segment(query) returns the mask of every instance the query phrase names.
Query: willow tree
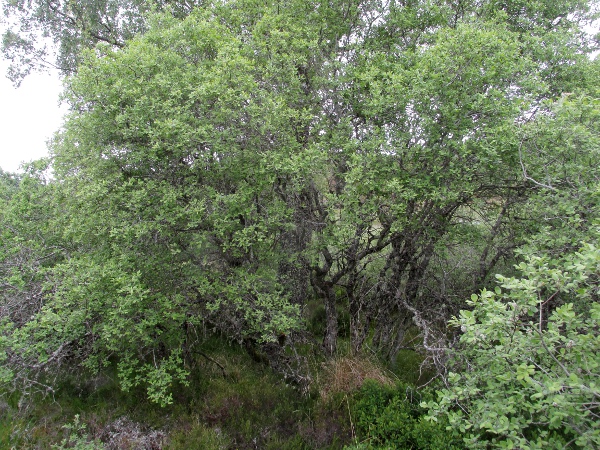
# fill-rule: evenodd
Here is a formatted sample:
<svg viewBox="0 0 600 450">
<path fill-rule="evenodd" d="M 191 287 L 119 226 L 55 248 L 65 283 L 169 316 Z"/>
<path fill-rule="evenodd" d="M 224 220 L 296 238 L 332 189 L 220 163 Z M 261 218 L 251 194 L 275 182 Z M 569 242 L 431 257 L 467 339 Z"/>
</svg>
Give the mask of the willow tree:
<svg viewBox="0 0 600 450">
<path fill-rule="evenodd" d="M 445 289 L 446 281 L 439 273 L 467 271 L 470 279 L 464 284 L 470 289 L 483 286 L 494 265 L 522 242 L 523 224 L 514 225 L 527 197 L 537 189 L 534 182 L 523 175 L 521 155 L 523 125 L 548 115 L 545 104 L 563 93 L 586 85 L 590 44 L 578 25 L 591 8 L 583 2 L 462 2 L 452 5 L 445 2 L 393 2 L 388 5 L 364 4 L 340 41 L 349 43 L 337 50 L 341 63 L 330 89 L 323 91 L 323 111 L 315 139 L 330 173 L 328 186 L 315 193 L 314 222 L 323 224 L 313 241 L 321 257 L 313 264 L 313 282 L 327 300 L 326 348 L 333 354 L 336 334 L 335 301 L 348 301 L 353 348 L 358 350 L 374 324 L 376 346 L 395 352 L 412 317 L 427 328 L 438 319 L 443 330 L 448 311 L 456 307 L 459 292 Z M 433 272 L 432 260 L 442 260 Z M 462 254 L 451 250 L 463 245 Z"/>
<path fill-rule="evenodd" d="M 364 1 L 264 3 L 243 0 L 203 5 L 181 19 L 170 13 L 153 15 L 144 33 L 118 46 L 109 41 L 83 53 L 83 63 L 65 85 L 71 112 L 53 146 L 53 165 L 61 202 L 62 238 L 72 250 L 48 270 L 43 305 L 29 322 L 5 324 L 4 359 L 31 365 L 72 359 L 92 370 L 115 360 L 124 387 L 145 383 L 153 400 L 167 403 L 171 384 L 186 377 L 183 361 L 198 339 L 197 326 L 209 327 L 239 341 L 280 352 L 279 345 L 300 326 L 299 313 L 313 297 L 325 308 L 324 350 L 330 355 L 336 353 L 339 308 L 348 308 L 353 349 L 358 351 L 374 328 L 373 342 L 393 355 L 411 318 L 424 327 L 427 347 L 431 320 L 456 306 L 457 293 L 432 284 L 432 260 L 448 263 L 458 256 L 447 248 L 466 239 L 470 286 L 483 284 L 492 267 L 518 240 L 509 225 L 535 184 L 522 173 L 520 129 L 546 101 L 585 82 L 586 46 L 577 24 L 590 10 L 581 2 L 515 4 L 492 2 L 390 2 Z"/>
</svg>

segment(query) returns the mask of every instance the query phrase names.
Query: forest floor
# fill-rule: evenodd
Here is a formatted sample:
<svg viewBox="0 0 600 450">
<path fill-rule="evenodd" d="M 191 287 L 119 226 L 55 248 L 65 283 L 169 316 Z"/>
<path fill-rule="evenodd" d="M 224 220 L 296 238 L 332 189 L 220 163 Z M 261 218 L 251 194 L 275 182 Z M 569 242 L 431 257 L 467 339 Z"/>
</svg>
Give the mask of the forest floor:
<svg viewBox="0 0 600 450">
<path fill-rule="evenodd" d="M 190 368 L 189 386 L 175 386 L 172 405 L 161 407 L 150 402 L 143 387 L 124 392 L 120 389 L 116 373 L 109 371 L 92 377 L 68 375 L 63 378 L 54 395 L 25 397 L 17 392 L 0 397 L 0 449 L 54 449 L 72 448 L 88 450 L 111 449 L 337 449 L 357 442 L 353 413 L 354 396 L 366 379 L 373 379 L 382 384 L 391 385 L 399 381 L 413 383 L 419 380 L 419 356 L 409 351 L 399 357 L 400 364 L 393 368 L 386 368 L 374 356 L 340 357 L 327 362 L 315 356 L 310 360 L 312 379 L 304 392 L 265 365 L 254 361 L 242 347 L 212 337 L 203 345 L 201 353 Z"/>
</svg>

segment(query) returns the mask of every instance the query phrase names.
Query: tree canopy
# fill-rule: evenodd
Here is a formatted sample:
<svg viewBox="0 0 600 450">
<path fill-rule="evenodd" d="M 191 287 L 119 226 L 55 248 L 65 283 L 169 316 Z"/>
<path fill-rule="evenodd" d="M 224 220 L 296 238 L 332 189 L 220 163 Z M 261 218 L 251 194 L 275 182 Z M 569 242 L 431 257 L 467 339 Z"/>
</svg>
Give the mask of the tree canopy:
<svg viewBox="0 0 600 450">
<path fill-rule="evenodd" d="M 189 354 L 209 329 L 267 355 L 273 366 L 299 381 L 301 359 L 285 349 L 308 339 L 304 320 L 315 303 L 324 313 L 322 344 L 325 355 L 335 355 L 346 317 L 351 352 L 359 352 L 367 344 L 392 361 L 406 343 L 405 334 L 415 326 L 422 332 L 422 345 L 442 375 L 448 367 L 446 348 L 455 337 L 446 327 L 449 317 L 467 307 L 460 320 L 476 316 L 480 303 L 465 304 L 471 293 L 495 284 L 493 273 L 538 252 L 553 256 L 575 249 L 592 234 L 598 214 L 598 63 L 588 57 L 595 47 L 581 27 L 594 18 L 594 4 L 579 0 L 459 1 L 313 1 L 261 2 L 239 0 L 196 4 L 184 2 L 60 2 L 6 3 L 6 13 L 21 25 L 21 36 L 9 31 L 3 38 L 9 57 L 45 57 L 33 46 L 38 26 L 59 45 L 58 63 L 68 74 L 64 94 L 72 109 L 51 147 L 52 181 L 34 167 L 23 178 L 2 177 L 3 266 L 1 380 L 30 386 L 51 385 L 44 375 L 49 367 L 80 367 L 94 371 L 116 363 L 123 389 L 144 384 L 151 399 L 168 404 L 173 383 L 187 381 Z M 548 336 L 564 341 L 560 327 L 545 319 Z M 594 320 L 594 308 L 582 307 L 582 321 Z M 537 344 L 526 334 L 518 352 Z M 557 304 L 554 315 L 569 308 Z"/>
</svg>

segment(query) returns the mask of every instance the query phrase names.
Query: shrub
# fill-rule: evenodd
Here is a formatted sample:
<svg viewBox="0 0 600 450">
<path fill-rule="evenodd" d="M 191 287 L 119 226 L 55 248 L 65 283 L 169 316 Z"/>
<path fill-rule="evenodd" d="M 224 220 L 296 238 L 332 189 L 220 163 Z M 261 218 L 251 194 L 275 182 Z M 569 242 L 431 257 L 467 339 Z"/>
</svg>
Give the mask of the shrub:
<svg viewBox="0 0 600 450">
<path fill-rule="evenodd" d="M 597 301 L 600 288 L 600 249 L 591 244 L 584 244 L 578 252 L 561 256 L 560 261 L 544 256 L 530 256 L 519 266 L 523 278 L 507 278 L 498 276 L 502 288 L 472 296 L 471 311 L 463 311 L 452 323 L 463 330 L 459 345 L 454 352 L 454 372 L 449 374 L 449 387 L 439 392 L 438 401 L 427 403 L 432 417 L 448 419 L 451 425 L 466 433 L 471 448 L 600 448 L 600 332 L 600 305 Z"/>
<path fill-rule="evenodd" d="M 462 448 L 459 440 L 450 433 L 445 430 L 445 424 L 432 422 L 425 420 L 427 410 L 421 407 L 420 403 L 429 398 L 431 394 L 419 391 L 410 385 L 400 384 L 395 386 L 383 385 L 371 380 L 367 380 L 357 395 L 354 407 L 355 427 L 360 443 L 348 448 L 353 450 L 372 449 L 399 449 L 403 448 L 418 449 L 442 449 L 446 450 Z"/>
<path fill-rule="evenodd" d="M 77 450 L 102 450 L 106 447 L 100 442 L 95 440 L 89 440 L 86 429 L 86 425 L 80 421 L 79 415 L 75 415 L 73 422 L 63 426 L 64 429 L 68 431 L 68 437 L 63 439 L 60 444 L 51 446 L 54 450 L 63 450 L 69 448 L 73 448 Z"/>
</svg>

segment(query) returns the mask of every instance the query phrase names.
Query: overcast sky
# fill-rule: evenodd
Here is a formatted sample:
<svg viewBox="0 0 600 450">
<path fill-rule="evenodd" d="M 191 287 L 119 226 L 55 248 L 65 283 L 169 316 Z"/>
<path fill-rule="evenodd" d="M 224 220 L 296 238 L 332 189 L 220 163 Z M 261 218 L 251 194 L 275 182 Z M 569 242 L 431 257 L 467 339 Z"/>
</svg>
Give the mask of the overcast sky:
<svg viewBox="0 0 600 450">
<path fill-rule="evenodd" d="M 7 62 L 0 58 L 0 166 L 3 170 L 12 172 L 16 171 L 22 161 L 28 162 L 48 154 L 46 142 L 61 125 L 65 108 L 59 109 L 58 100 L 61 89 L 61 83 L 56 74 L 32 74 L 25 79 L 19 88 L 15 88 L 6 77 Z"/>
</svg>

